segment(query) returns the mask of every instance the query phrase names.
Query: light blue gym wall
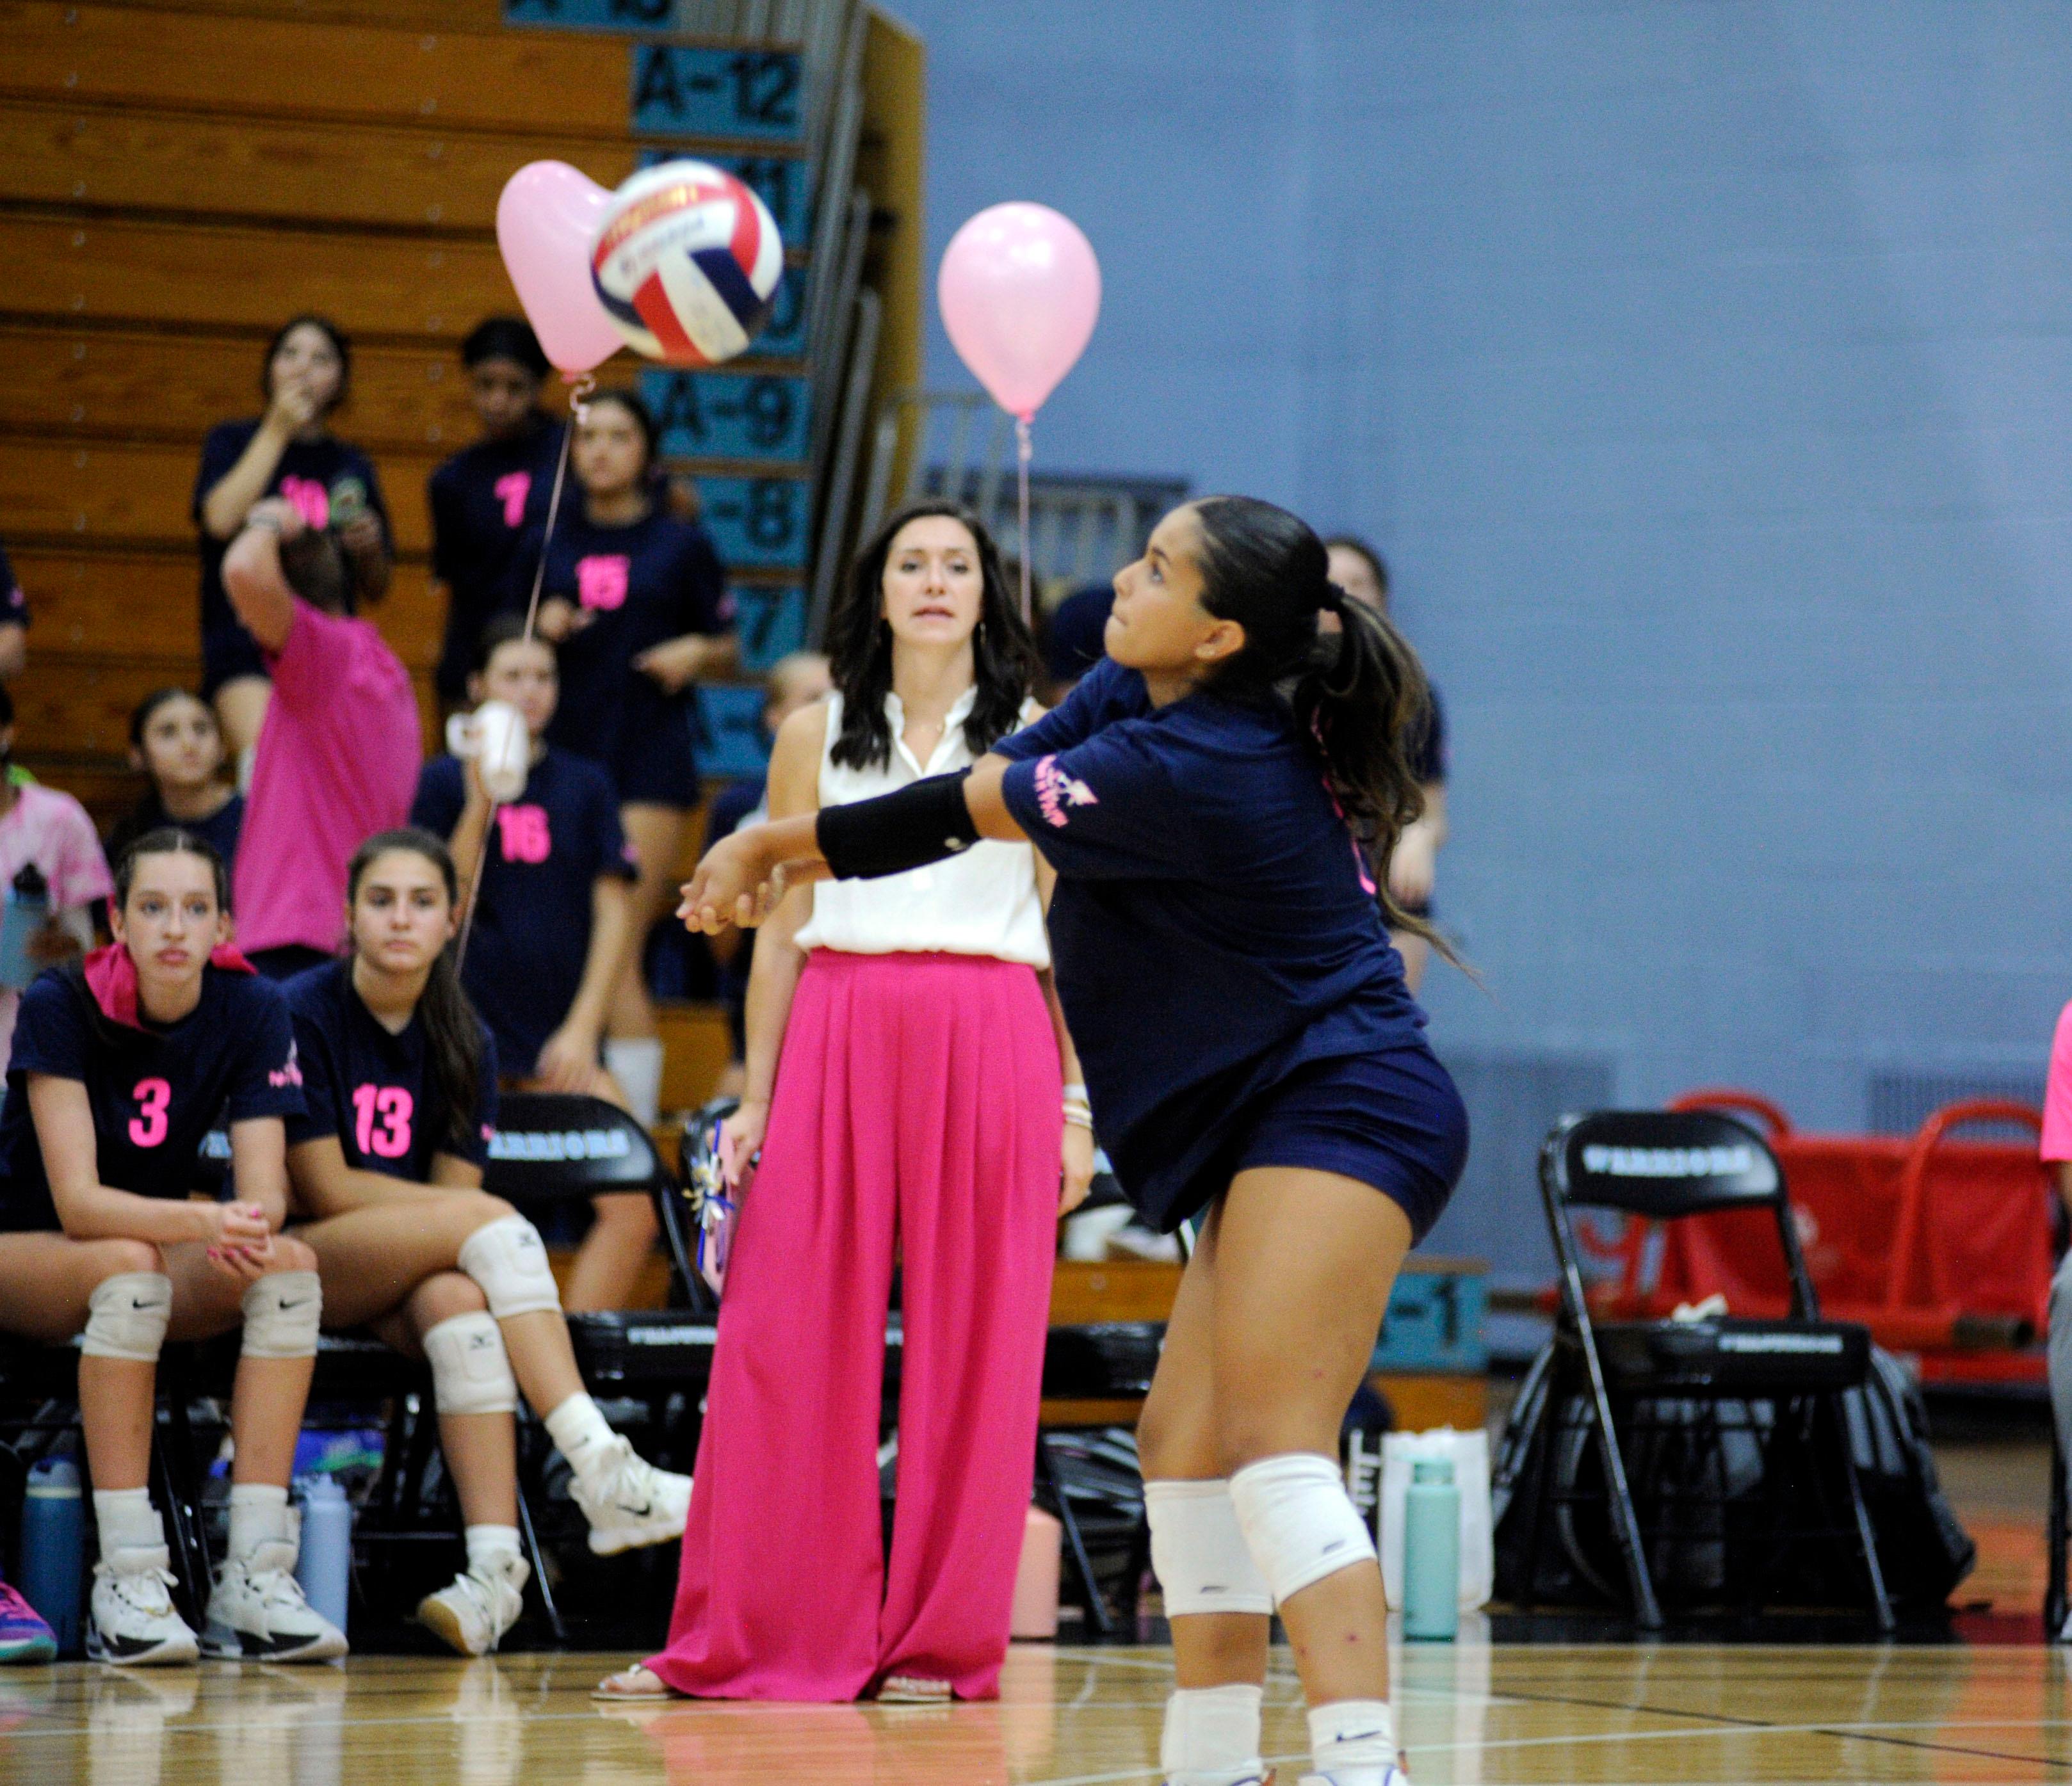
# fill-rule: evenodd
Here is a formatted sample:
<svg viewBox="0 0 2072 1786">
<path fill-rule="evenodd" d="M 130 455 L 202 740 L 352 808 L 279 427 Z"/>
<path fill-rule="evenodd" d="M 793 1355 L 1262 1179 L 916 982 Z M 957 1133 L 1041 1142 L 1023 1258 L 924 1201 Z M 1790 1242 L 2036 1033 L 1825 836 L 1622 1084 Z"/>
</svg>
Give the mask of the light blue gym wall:
<svg viewBox="0 0 2072 1786">
<path fill-rule="evenodd" d="M 1868 1074 L 1893 1065 L 2037 1075 L 2072 963 L 2072 6 L 1999 0 L 1629 0 L 1055 1 L 1041 6 L 904 0 L 930 46 L 930 239 L 998 198 L 1042 198 L 1080 220 L 1104 263 L 1107 302 L 1092 349 L 1039 422 L 1039 450 L 1053 467 L 1175 473 L 1293 503 L 1321 526 L 1351 524 L 1382 543 L 1397 571 L 1399 613 L 1449 698 L 1456 837 L 1442 861 L 1441 908 L 1487 977 L 1488 994 L 1441 973 L 1429 990 L 1437 1038 L 1462 1053 L 1603 1055 L 1626 1100 L 1724 1081 L 1770 1093 L 1807 1126 L 1860 1127 Z M 931 376 L 964 382 L 939 333 Z"/>
</svg>

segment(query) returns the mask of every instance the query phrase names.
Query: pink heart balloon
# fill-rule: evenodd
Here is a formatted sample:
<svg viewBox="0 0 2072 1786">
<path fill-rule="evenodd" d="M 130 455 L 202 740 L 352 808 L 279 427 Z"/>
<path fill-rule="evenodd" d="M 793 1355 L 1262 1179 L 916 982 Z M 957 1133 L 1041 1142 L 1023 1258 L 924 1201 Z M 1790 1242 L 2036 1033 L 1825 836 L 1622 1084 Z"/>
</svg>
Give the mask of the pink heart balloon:
<svg viewBox="0 0 2072 1786">
<path fill-rule="evenodd" d="M 570 165 L 549 159 L 525 165 L 510 178 L 500 196 L 495 223 L 499 247 L 513 285 L 549 360 L 566 375 L 584 373 L 607 359 L 623 344 L 619 332 L 595 295 L 590 266 L 590 244 L 611 194 Z"/>
<path fill-rule="evenodd" d="M 939 269 L 938 302 L 951 341 L 964 363 L 1001 406 L 1026 422 L 1075 364 L 1091 336 L 1100 307 L 1100 278 L 1097 260 L 1086 237 L 1068 218 L 1041 203 L 1013 202 L 990 207 L 968 220 L 952 238 Z"/>
</svg>

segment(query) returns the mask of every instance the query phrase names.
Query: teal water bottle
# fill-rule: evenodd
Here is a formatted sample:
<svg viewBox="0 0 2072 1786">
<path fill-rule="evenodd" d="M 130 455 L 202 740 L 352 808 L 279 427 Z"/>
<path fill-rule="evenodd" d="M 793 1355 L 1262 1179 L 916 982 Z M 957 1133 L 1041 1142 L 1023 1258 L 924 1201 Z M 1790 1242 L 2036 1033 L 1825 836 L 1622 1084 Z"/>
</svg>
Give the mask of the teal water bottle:
<svg viewBox="0 0 2072 1786">
<path fill-rule="evenodd" d="M 1451 1460 L 1427 1460 L 1413 1463 L 1412 1480 L 1405 1490 L 1404 1636 L 1409 1640 L 1452 1641 L 1458 1628 L 1460 1498 Z"/>
<path fill-rule="evenodd" d="M 80 1472 L 73 1460 L 61 1456 L 39 1460 L 28 1472 L 20 1529 L 20 1589 L 23 1596 L 52 1628 L 60 1655 L 76 1655 L 81 1648 L 81 1611 L 84 1581 L 84 1520 Z"/>
</svg>

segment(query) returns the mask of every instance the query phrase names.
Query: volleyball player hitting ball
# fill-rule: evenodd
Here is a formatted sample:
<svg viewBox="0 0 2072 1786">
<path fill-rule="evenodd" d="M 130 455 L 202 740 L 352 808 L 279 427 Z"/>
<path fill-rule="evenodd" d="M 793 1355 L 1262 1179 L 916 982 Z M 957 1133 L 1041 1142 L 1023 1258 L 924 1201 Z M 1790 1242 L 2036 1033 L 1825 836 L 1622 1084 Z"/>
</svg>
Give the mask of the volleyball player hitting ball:
<svg viewBox="0 0 2072 1786">
<path fill-rule="evenodd" d="M 1084 1067 L 1099 1131 L 1131 1200 L 1161 1228 L 1206 1211 L 1139 1428 L 1154 1563 L 1173 1625 L 1178 1689 L 1168 1702 L 1161 1757 L 1171 1786 L 1238 1786 L 1264 1780 L 1260 1711 L 1271 1611 L 1281 1611 L 1309 1702 L 1314 1786 L 1402 1786 L 1387 1686 L 1384 1591 L 1371 1538 L 1340 1479 L 1336 1440 L 1405 1254 L 1437 1217 L 1466 1160 L 1466 1117 L 1452 1082 L 1429 1048 L 1384 924 L 1412 928 L 1367 872 L 1419 811 L 1419 790 L 1400 744 L 1426 696 L 1417 659 L 1381 615 L 1350 603 L 1328 578 L 1323 545 L 1297 516 L 1251 498 L 1211 497 L 1166 515 L 1140 560 L 1119 573 L 1104 660 L 1054 713 L 998 745 L 970 772 L 740 832 L 713 848 L 685 889 L 680 914 L 693 930 L 759 922 L 787 885 L 894 873 L 956 854 L 981 838 L 1031 840 L 1059 875 L 1049 919 L 1059 989 Z M 1341 616 L 1339 638 L 1319 640 L 1320 613 Z"/>
</svg>

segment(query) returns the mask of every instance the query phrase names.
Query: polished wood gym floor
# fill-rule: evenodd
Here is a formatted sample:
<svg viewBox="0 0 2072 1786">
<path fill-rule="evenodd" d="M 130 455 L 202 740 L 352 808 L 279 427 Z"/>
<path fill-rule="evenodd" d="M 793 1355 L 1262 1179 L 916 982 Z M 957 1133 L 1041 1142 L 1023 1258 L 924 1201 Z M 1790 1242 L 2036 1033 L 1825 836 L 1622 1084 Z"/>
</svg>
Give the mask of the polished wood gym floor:
<svg viewBox="0 0 2072 1786">
<path fill-rule="evenodd" d="M 599 1709 L 586 1693 L 617 1657 L 561 1654 L 461 1661 L 375 1657 L 331 1667 L 120 1672 L 79 1665 L 0 1671 L 0 1780 L 35 1786 L 1155 1786 L 1158 1722 L 1170 1665 L 1157 1649 L 1017 1647 L 999 1704 L 944 1709 L 702 1704 Z M 1850 1648 L 1492 1644 L 1470 1634 L 1462 1644 L 1398 1650 L 1398 1724 L 1418 1786 L 1460 1782 L 2037 1781 L 2072 1778 L 2072 1723 L 2065 1653 L 2035 1645 Z M 1291 1786 L 1304 1760 L 1305 1726 L 1284 1653 L 1269 1683 L 1265 1747 Z"/>
</svg>

